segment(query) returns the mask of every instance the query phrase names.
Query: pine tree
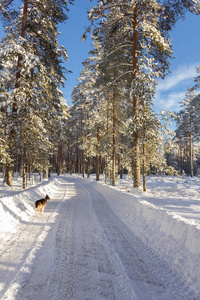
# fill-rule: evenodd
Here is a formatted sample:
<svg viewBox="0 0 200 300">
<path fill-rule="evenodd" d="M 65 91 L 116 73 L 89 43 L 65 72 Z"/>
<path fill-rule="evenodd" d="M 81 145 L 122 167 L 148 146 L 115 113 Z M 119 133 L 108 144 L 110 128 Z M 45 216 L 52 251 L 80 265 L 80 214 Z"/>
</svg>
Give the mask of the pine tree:
<svg viewBox="0 0 200 300">
<path fill-rule="evenodd" d="M 131 81 L 130 95 L 130 99 L 132 103 L 132 115 L 133 155 L 133 167 L 134 187 L 140 186 L 140 126 L 139 119 L 142 112 L 141 108 L 140 89 L 140 81 L 143 74 L 148 74 L 150 83 L 155 78 L 159 76 L 163 77 L 168 68 L 171 52 L 171 48 L 168 37 L 168 33 L 166 29 L 161 28 L 160 23 L 160 19 L 162 15 L 162 6 L 156 1 L 136 1 L 132 2 L 124 1 L 122 4 L 121 1 L 107 1 L 105 2 L 99 1 L 99 4 L 90 11 L 90 17 L 93 21 L 100 16 L 102 21 L 96 27 L 93 32 L 104 32 L 104 44 L 108 45 L 107 49 L 107 61 L 113 65 L 114 75 L 114 80 L 112 80 L 112 84 L 120 85 L 122 81 L 126 84 L 127 76 L 130 75 L 129 84 Z"/>
<path fill-rule="evenodd" d="M 195 83 L 194 87 L 189 89 L 185 96 L 184 100 L 182 102 L 182 110 L 178 114 L 176 135 L 180 150 L 181 163 L 183 159 L 185 161 L 185 165 L 181 164 L 181 171 L 183 170 L 189 175 L 193 178 L 194 171 L 194 167 L 195 153 L 194 148 L 195 150 L 195 143 L 198 145 L 200 133 L 200 123 L 199 121 L 200 115 L 199 94 L 196 94 L 196 89 L 198 92 L 199 86 L 199 82 L 200 80 L 198 75 L 195 79 Z M 199 69 L 197 67 L 197 73 L 199 73 Z M 195 152 L 198 153 L 198 151 Z M 184 152 L 184 157 L 183 155 Z"/>
<path fill-rule="evenodd" d="M 16 79 L 12 81 L 12 86 L 9 93 L 9 98 L 10 108 L 9 113 L 10 127 L 9 146 L 11 157 L 14 159 L 18 144 L 22 145 L 21 154 L 23 158 L 23 188 L 25 184 L 25 168 L 28 156 L 29 148 L 37 147 L 37 140 L 35 145 L 34 132 L 29 131 L 30 125 L 30 121 L 34 123 L 38 116 L 40 120 L 37 125 L 38 130 L 44 127 L 43 144 L 47 139 L 48 120 L 51 120 L 52 111 L 58 114 L 61 109 L 60 104 L 62 95 L 59 89 L 60 83 L 64 84 L 64 70 L 61 66 L 61 60 L 67 60 L 66 50 L 63 46 L 59 47 L 57 40 L 58 31 L 57 27 L 59 22 L 63 22 L 67 17 L 64 10 L 68 10 L 68 6 L 66 1 L 44 1 L 41 3 L 37 1 L 30 1 L 25 0 L 24 5 L 20 10 L 18 18 L 6 29 L 7 34 L 1 44 L 1 57 L 4 62 L 4 66 L 6 69 L 6 63 L 11 65 L 11 73 L 14 74 Z M 10 186 L 13 183 L 7 179 L 12 178 L 13 166 L 7 165 L 7 173 L 12 173 L 5 179 Z M 46 150 L 46 154 L 42 152 L 44 157 L 46 157 L 49 149 L 44 146 Z M 33 142 L 30 145 L 29 140 Z"/>
</svg>

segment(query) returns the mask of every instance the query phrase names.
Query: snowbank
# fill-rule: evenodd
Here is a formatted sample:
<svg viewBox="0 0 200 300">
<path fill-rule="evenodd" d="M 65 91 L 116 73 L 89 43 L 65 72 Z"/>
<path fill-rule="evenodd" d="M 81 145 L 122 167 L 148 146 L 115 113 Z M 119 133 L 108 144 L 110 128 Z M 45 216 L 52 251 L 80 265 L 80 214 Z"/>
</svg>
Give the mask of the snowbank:
<svg viewBox="0 0 200 300">
<path fill-rule="evenodd" d="M 101 193 L 103 188 L 103 192 L 107 194 L 107 200 L 111 208 L 120 219 L 122 219 L 129 229 L 141 239 L 143 243 L 147 245 L 151 249 L 176 272 L 180 274 L 188 284 L 192 286 L 196 294 L 200 294 L 200 225 L 193 220 L 187 220 L 176 214 L 169 212 L 146 201 L 142 200 L 129 193 L 120 191 L 115 188 L 110 187 L 100 184 L 94 183 Z"/>
<path fill-rule="evenodd" d="M 148 193 L 143 193 L 139 191 L 135 192 L 127 183 L 115 188 L 93 181 L 90 184 L 94 185 L 95 189 L 103 194 L 111 209 L 138 238 L 166 264 L 186 282 L 194 291 L 196 295 L 200 295 L 200 224 L 190 217 L 197 215 L 196 220 L 199 220 L 199 207 L 200 185 L 199 179 L 188 182 L 169 181 L 169 179 L 160 179 L 155 177 L 148 183 Z M 53 198 L 54 194 L 59 190 L 60 184 L 55 177 L 35 187 L 30 188 L 24 191 L 18 191 L 7 188 L 5 192 L 3 191 L 4 187 L 1 188 L 1 195 L 8 195 L 0 198 L 0 237 L 2 242 L 0 247 L 3 247 L 5 241 L 9 240 L 18 229 L 20 223 L 30 222 L 34 215 L 34 202 L 47 194 Z M 188 219 L 182 217 L 183 213 L 188 216 Z"/>
<path fill-rule="evenodd" d="M 8 196 L 0 198 L 0 238 L 2 242 L 0 247 L 3 247 L 3 241 L 8 241 L 13 235 L 13 234 L 17 232 L 19 224 L 29 222 L 31 218 L 35 213 L 34 206 L 34 202 L 39 199 L 42 198 L 48 193 L 52 198 L 59 186 L 58 182 L 56 178 L 44 182 L 35 187 L 30 188 L 26 190 L 20 191 L 13 191 L 13 189 L 2 185 L 5 191 Z"/>
</svg>

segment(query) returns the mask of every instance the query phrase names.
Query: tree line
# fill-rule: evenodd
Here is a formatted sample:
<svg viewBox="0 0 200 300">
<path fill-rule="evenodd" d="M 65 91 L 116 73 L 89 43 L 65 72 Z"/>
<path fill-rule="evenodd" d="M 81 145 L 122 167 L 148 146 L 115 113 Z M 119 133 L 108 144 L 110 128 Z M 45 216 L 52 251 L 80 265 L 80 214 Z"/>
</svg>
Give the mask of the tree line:
<svg viewBox="0 0 200 300">
<path fill-rule="evenodd" d="M 57 154 L 60 150 L 61 142 L 63 143 L 63 134 L 66 130 L 66 123 L 68 115 L 68 108 L 60 90 L 60 85 L 64 85 L 65 77 L 65 71 L 62 65 L 62 61 L 67 59 L 67 54 L 66 50 L 63 46 L 59 46 L 57 41 L 58 31 L 58 24 L 67 20 L 68 3 L 72 4 L 73 0 L 67 1 L 34 1 L 24 0 L 22 5 L 17 12 L 10 6 L 17 1 L 1 1 L 1 14 L 5 27 L 5 35 L 2 40 L 0 49 L 1 99 L 1 159 L 3 166 L 3 174 L 5 182 L 11 186 L 14 171 L 20 171 L 23 178 L 23 187 L 25 188 L 26 182 L 25 175 L 28 171 L 30 175 L 35 168 L 40 172 L 47 173 L 56 162 L 59 170 L 60 161 Z"/>
<path fill-rule="evenodd" d="M 196 143 L 198 146 L 199 126 L 197 110 L 199 95 L 191 96 L 190 109 L 187 100 L 183 103 L 183 110 L 177 117 L 178 127 L 175 137 L 170 138 L 161 120 L 153 111 L 152 105 L 158 77 L 164 78 L 169 70 L 170 60 L 173 52 L 170 40 L 170 33 L 177 20 L 183 17 L 187 11 L 198 14 L 200 10 L 199 2 L 186 0 L 178 1 L 134 1 L 108 0 L 100 1 L 87 13 L 91 24 L 81 38 L 85 40 L 90 33 L 92 37 L 92 48 L 83 64 L 83 69 L 72 94 L 72 105 L 68 108 L 59 87 L 64 84 L 67 70 L 62 67 L 62 61 L 67 60 L 67 50 L 58 44 L 58 23 L 66 21 L 69 7 L 74 1 L 36 1 L 24 0 L 19 12 L 10 7 L 14 0 L 0 1 L 0 10 L 2 19 L 5 24 L 5 34 L 0 47 L 0 74 L 1 78 L 0 95 L 1 107 L 0 122 L 1 126 L 0 143 L 1 164 L 5 183 L 12 185 L 13 172 L 21 172 L 24 189 L 34 170 L 38 170 L 41 176 L 49 176 L 52 171 L 61 174 L 65 172 L 76 172 L 84 174 L 96 173 L 96 181 L 101 173 L 105 173 L 105 181 L 114 185 L 118 174 L 128 173 L 133 179 L 133 187 L 141 186 L 141 172 L 143 176 L 143 189 L 146 189 L 146 174 L 157 172 L 174 173 L 176 147 L 180 153 L 185 153 L 186 143 L 182 137 L 186 132 L 181 120 L 189 116 L 190 131 L 187 135 L 197 136 Z M 175 169 L 184 170 L 187 166 L 181 160 L 182 154 L 179 154 L 179 164 Z M 196 84 L 190 93 L 199 87 L 199 78 L 197 75 Z M 194 158 L 194 152 L 190 153 L 188 157 Z"/>
<path fill-rule="evenodd" d="M 177 128 L 175 131 L 175 136 L 174 140 L 177 146 L 177 150 L 169 156 L 169 164 L 176 164 L 176 168 L 181 172 L 191 176 L 199 174 L 200 168 L 200 105 L 200 95 L 199 91 L 200 85 L 200 76 L 198 75 L 200 72 L 200 68 L 197 66 L 197 75 L 194 81 L 193 87 L 189 88 L 185 95 L 185 97 L 181 103 L 181 110 L 176 114 L 176 118 Z"/>
</svg>

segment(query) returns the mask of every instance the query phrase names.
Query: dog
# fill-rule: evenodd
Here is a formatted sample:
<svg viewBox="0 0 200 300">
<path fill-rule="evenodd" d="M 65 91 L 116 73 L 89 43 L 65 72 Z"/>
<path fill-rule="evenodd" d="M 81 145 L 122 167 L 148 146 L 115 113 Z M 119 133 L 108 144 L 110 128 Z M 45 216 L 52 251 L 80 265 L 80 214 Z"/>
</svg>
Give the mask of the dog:
<svg viewBox="0 0 200 300">
<path fill-rule="evenodd" d="M 42 208 L 42 214 L 44 213 L 44 209 L 46 205 L 47 201 L 51 200 L 49 199 L 51 198 L 47 195 L 46 194 L 45 198 L 38 200 L 35 202 L 35 214 L 37 213 L 39 214 Z"/>
</svg>

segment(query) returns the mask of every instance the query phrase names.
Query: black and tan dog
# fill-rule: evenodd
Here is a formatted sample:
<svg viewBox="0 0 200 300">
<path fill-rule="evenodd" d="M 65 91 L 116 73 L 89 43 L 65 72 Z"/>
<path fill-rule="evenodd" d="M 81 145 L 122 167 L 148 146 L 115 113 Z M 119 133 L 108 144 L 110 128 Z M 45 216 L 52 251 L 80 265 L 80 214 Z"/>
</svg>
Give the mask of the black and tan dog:
<svg viewBox="0 0 200 300">
<path fill-rule="evenodd" d="M 35 202 L 35 215 L 37 211 L 37 213 L 41 213 L 40 212 L 42 208 L 42 214 L 44 213 L 44 209 L 46 205 L 47 201 L 51 200 L 49 199 L 51 198 L 47 195 L 46 194 L 45 198 L 38 200 Z"/>
</svg>

